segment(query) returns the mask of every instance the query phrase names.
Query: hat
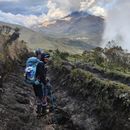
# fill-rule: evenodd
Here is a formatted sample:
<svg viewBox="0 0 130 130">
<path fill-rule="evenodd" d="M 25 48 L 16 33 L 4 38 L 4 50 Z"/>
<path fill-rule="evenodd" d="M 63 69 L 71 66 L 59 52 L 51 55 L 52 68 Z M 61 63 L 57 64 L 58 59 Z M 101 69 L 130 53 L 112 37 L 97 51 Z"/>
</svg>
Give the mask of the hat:
<svg viewBox="0 0 130 130">
<path fill-rule="evenodd" d="M 41 56 L 41 60 L 48 59 L 50 56 L 50 54 L 44 53 L 42 53 Z"/>
</svg>

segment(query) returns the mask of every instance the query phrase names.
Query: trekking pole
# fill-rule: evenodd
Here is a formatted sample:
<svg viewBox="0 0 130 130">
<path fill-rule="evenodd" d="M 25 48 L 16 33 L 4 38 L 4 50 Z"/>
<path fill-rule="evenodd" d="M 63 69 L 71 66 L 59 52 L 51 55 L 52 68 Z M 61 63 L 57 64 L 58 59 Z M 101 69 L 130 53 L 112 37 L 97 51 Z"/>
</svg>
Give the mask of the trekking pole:
<svg viewBox="0 0 130 130">
<path fill-rule="evenodd" d="M 52 107 L 53 112 L 54 111 L 56 107 L 56 97 L 55 99 L 52 93 L 52 92 L 51 90 L 51 95 L 50 95 Z"/>
<path fill-rule="evenodd" d="M 50 98 L 52 106 L 52 112 L 54 113 L 54 117 L 52 118 L 53 122 L 57 124 L 58 122 L 56 115 L 56 105 L 57 107 L 56 103 L 56 99 L 54 95 L 53 94 L 52 89 L 50 89 Z"/>
</svg>

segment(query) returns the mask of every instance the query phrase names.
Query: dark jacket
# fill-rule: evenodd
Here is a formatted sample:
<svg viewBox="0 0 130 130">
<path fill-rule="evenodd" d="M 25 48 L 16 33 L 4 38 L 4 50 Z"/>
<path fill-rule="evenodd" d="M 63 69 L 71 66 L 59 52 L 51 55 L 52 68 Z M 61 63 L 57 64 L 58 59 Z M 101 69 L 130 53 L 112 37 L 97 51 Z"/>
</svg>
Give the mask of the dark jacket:
<svg viewBox="0 0 130 130">
<path fill-rule="evenodd" d="M 48 70 L 46 70 L 44 62 L 39 62 L 36 69 L 36 78 L 38 78 L 45 86 L 46 84 L 46 71 Z"/>
</svg>

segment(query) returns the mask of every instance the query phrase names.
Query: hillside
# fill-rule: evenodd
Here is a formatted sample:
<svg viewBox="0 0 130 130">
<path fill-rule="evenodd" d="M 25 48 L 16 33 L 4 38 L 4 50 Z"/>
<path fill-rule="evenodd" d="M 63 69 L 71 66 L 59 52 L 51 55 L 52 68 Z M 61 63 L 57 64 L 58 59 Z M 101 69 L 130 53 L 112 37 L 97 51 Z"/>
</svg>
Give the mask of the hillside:
<svg viewBox="0 0 130 130">
<path fill-rule="evenodd" d="M 95 46 L 99 46 L 102 39 L 102 35 L 104 30 L 104 19 L 100 17 L 88 14 L 87 12 L 80 12 L 76 11 L 78 12 L 74 12 L 67 16 L 59 20 L 55 20 L 55 21 L 51 23 L 50 24 L 48 20 L 48 24 L 43 23 L 43 26 L 42 24 L 40 28 L 39 26 L 39 30 L 45 34 L 54 37 L 63 38 L 61 37 L 72 39 L 79 40 L 85 42 L 87 44 Z"/>
<path fill-rule="evenodd" d="M 71 119 L 73 124 L 79 126 L 79 130 L 129 130 L 130 128 L 130 86 L 129 81 L 130 83 L 130 69 L 123 68 L 119 65 L 120 64 L 116 65 L 116 58 L 114 58 L 114 62 L 112 62 L 110 66 L 107 63 L 105 67 L 101 64 L 106 61 L 102 60 L 102 62 L 96 63 L 96 58 L 101 58 L 101 52 L 96 50 L 92 52 L 87 52 L 82 55 L 71 55 L 67 56 L 62 53 L 56 52 L 54 57 L 52 63 L 50 67 L 50 74 L 52 82 L 55 86 L 56 94 L 58 98 L 59 106 L 61 105 L 64 111 L 69 111 L 67 112 L 71 115 Z M 63 54 L 65 59 L 63 61 Z M 112 66 L 114 68 L 109 67 Z M 124 69 L 126 70 L 124 73 Z M 127 66 L 128 68 L 128 63 Z"/>
<path fill-rule="evenodd" d="M 87 12 L 81 12 L 74 12 L 67 16 L 59 20 L 51 21 L 47 21 L 40 25 L 36 25 L 32 27 L 33 30 L 30 29 L 22 26 L 9 24 L 7 23 L 0 22 L 0 25 L 6 25 L 10 26 L 14 28 L 16 27 L 20 28 L 20 34 L 21 32 L 20 38 L 21 40 L 25 40 L 28 44 L 27 44 L 31 49 L 42 48 L 49 50 L 54 50 L 58 49 L 62 51 L 66 51 L 70 53 L 81 53 L 85 50 L 90 50 L 98 46 L 100 46 L 100 44 L 102 40 L 102 36 L 104 29 L 104 20 L 103 18 L 88 14 Z"/>
<path fill-rule="evenodd" d="M 125 51 L 118 47 L 104 49 L 100 48 L 97 48 L 92 51 L 86 51 L 82 54 L 78 54 L 74 55 L 66 53 L 61 52 L 57 50 L 50 53 L 52 59 L 47 66 L 48 70 L 47 75 L 51 81 L 53 92 L 56 98 L 56 108 L 54 112 L 49 112 L 45 115 L 39 119 L 36 118 L 36 112 L 35 97 L 31 86 L 25 83 L 23 74 L 25 67 L 25 62 L 27 58 L 34 55 L 33 53 L 28 51 L 26 44 L 18 40 L 12 42 L 7 44 L 7 46 L 4 46 L 9 36 L 0 35 L 0 43 L 1 47 L 0 56 L 0 82 L 0 129 L 3 130 L 130 130 L 130 89 L 129 85 L 130 79 L 130 72 L 129 63 L 124 64 L 125 62 L 121 60 L 127 54 L 128 62 L 129 56 Z M 107 57 L 102 57 L 102 52 Z M 107 52 L 114 52 L 114 59 L 112 53 Z M 110 60 L 102 60 L 106 58 Z M 120 55 L 122 58 L 117 57 Z"/>
<path fill-rule="evenodd" d="M 20 39 L 26 41 L 28 46 L 32 49 L 41 48 L 43 48 L 49 50 L 54 50 L 58 49 L 62 51 L 67 51 L 71 53 L 80 53 L 84 50 L 89 50 L 93 48 L 94 46 L 91 45 L 79 40 L 73 40 L 66 38 L 55 38 L 49 37 L 49 34 L 48 36 L 44 36 L 44 34 L 42 33 L 37 32 L 27 28 L 17 25 L 9 24 L 0 22 L 0 26 L 5 25 L 6 25 L 10 26 L 14 28 L 16 27 L 20 28 Z"/>
<path fill-rule="evenodd" d="M 59 108 L 54 112 L 56 113 L 48 113 L 48 114 L 43 117 L 45 118 L 38 119 L 36 116 L 36 112 L 35 97 L 31 86 L 26 84 L 24 81 L 24 77 L 23 75 L 24 71 L 25 61 L 28 57 L 32 55 L 28 50 L 25 44 L 17 40 L 12 42 L 12 44 L 10 43 L 9 42 L 5 49 L 3 46 L 6 42 L 6 39 L 8 39 L 8 36 L 4 36 L 0 35 L 0 44 L 4 51 L 0 51 L 0 130 L 39 130 L 54 130 L 59 129 L 70 130 L 75 129 L 75 127 L 71 121 L 70 121 L 68 113 Z M 57 121 L 54 121 L 55 117 L 59 117 Z"/>
</svg>

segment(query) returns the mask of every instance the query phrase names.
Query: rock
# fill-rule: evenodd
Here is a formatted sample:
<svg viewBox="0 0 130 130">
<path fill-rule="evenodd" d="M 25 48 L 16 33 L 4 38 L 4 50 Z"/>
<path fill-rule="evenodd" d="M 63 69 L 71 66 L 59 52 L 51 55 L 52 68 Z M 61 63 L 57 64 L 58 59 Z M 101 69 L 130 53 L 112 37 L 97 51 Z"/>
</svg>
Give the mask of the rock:
<svg viewBox="0 0 130 130">
<path fill-rule="evenodd" d="M 0 93 L 3 93 L 4 91 L 1 87 L 0 89 Z"/>
<path fill-rule="evenodd" d="M 9 120 L 11 121 L 8 121 L 7 125 L 7 129 L 5 130 L 25 130 L 24 126 L 24 122 L 23 124 L 18 117 L 14 117 L 16 118 Z"/>
<path fill-rule="evenodd" d="M 22 122 L 27 123 L 28 123 L 30 119 L 30 115 L 28 114 L 20 114 L 19 117 L 20 118 Z"/>
<path fill-rule="evenodd" d="M 15 106 L 11 106 L 11 109 L 20 113 L 25 113 L 26 112 L 26 108 L 24 106 L 14 105 Z"/>
<path fill-rule="evenodd" d="M 1 74 L 0 76 L 0 88 L 4 87 L 3 86 L 3 79 Z"/>
<path fill-rule="evenodd" d="M 29 99 L 19 95 L 16 95 L 16 101 L 21 104 L 30 104 L 30 100 Z"/>
<path fill-rule="evenodd" d="M 45 130 L 56 130 L 50 125 L 49 125 L 45 127 Z"/>
</svg>

